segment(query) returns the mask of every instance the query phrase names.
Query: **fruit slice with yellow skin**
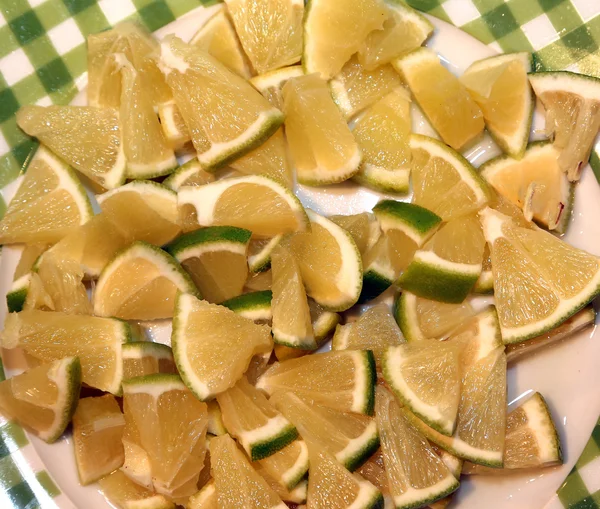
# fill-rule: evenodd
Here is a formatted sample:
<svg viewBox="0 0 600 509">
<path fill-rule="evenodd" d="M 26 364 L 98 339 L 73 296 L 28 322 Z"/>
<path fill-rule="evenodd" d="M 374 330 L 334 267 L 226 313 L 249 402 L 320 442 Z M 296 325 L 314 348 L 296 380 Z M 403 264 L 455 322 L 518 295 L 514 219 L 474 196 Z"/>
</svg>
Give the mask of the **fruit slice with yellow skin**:
<svg viewBox="0 0 600 509">
<path fill-rule="evenodd" d="M 299 62 L 302 54 L 303 32 L 302 22 L 304 13 L 304 3 L 297 0 L 226 0 L 227 7 L 242 45 L 253 67 L 260 74 Z"/>
<path fill-rule="evenodd" d="M 176 373 L 176 368 L 171 348 L 165 345 L 148 341 L 137 341 L 124 344 L 122 348 L 123 364 L 123 378 L 126 379 L 153 374 L 162 373 Z"/>
<path fill-rule="evenodd" d="M 409 86 L 417 102 L 435 129 L 449 146 L 456 150 L 460 150 L 471 143 L 482 134 L 484 127 L 483 113 L 461 82 L 448 70 L 441 63 L 438 57 L 431 49 L 419 48 L 394 61 L 393 64 L 402 75 Z"/>
<path fill-rule="evenodd" d="M 293 491 L 302 484 L 302 480 L 308 472 L 309 464 L 308 450 L 305 441 L 298 439 L 272 455 L 253 464 L 262 476 L 264 472 L 281 486 L 289 491 Z"/>
<path fill-rule="evenodd" d="M 190 133 L 186 125 L 179 108 L 174 101 L 171 101 L 159 106 L 158 113 L 162 130 L 165 138 L 170 147 L 174 149 L 181 149 L 186 143 L 191 142 L 191 138 Z"/>
<path fill-rule="evenodd" d="M 199 300 L 191 294 L 179 294 L 177 298 L 172 337 L 173 352 L 180 374 L 186 383 L 200 399 L 205 400 L 235 385 L 249 366 L 252 356 L 269 353 L 273 347 L 269 327 L 265 325 L 258 325 L 226 308 Z"/>
<path fill-rule="evenodd" d="M 358 170 L 362 155 L 359 148 L 340 111 L 334 103 L 327 82 L 315 75 L 308 75 L 289 79 L 283 88 L 283 110 L 286 116 L 285 126 L 287 139 L 296 170 L 298 182 L 309 185 L 321 185 L 344 181 L 354 175 Z"/>
<path fill-rule="evenodd" d="M 116 399 L 111 394 L 106 396 L 82 398 L 77 405 L 77 409 L 73 417 L 73 443 L 80 484 L 86 485 L 96 481 L 112 472 L 123 464 L 124 456 L 122 437 L 125 421 Z"/>
<path fill-rule="evenodd" d="M 350 119 L 358 113 L 393 91 L 393 90 L 402 86 L 402 81 L 400 76 L 391 65 L 383 65 L 373 70 L 366 70 L 355 56 L 343 66 L 341 71 L 332 78 L 329 83 L 334 101 L 343 113 L 346 119 Z"/>
<path fill-rule="evenodd" d="M 302 76 L 304 72 L 301 65 L 295 65 L 286 67 L 253 77 L 249 81 L 273 106 L 281 110 L 283 109 L 282 89 L 287 80 L 295 77 Z"/>
<path fill-rule="evenodd" d="M 149 244 L 142 242 L 136 242 L 119 252 L 105 268 L 98 279 L 93 302 L 95 316 L 112 316 L 123 319 L 140 320 L 149 320 L 172 317 L 174 312 L 175 298 L 177 291 L 197 293 L 195 285 L 176 260 L 165 252 Z"/>
<path fill-rule="evenodd" d="M 17 114 L 17 123 L 26 133 L 37 138 L 68 164 L 104 188 L 111 189 L 124 184 L 126 164 L 120 130 L 118 111 L 108 108 L 96 108 L 84 106 L 61 106 L 55 105 L 47 107 L 29 105 L 21 108 Z"/>
<path fill-rule="evenodd" d="M 191 39 L 190 44 L 200 47 L 236 73 L 247 79 L 252 75 L 251 71 L 237 35 L 228 15 L 226 8 L 222 8 L 213 14 Z"/>
<path fill-rule="evenodd" d="M 161 55 L 159 65 L 165 76 L 167 83 L 172 89 L 174 98 L 190 131 L 199 162 L 206 168 L 215 168 L 222 166 L 248 152 L 262 143 L 274 133 L 284 120 L 280 111 L 270 105 L 260 94 L 242 78 L 231 71 L 212 56 L 200 49 L 186 44 L 180 39 L 174 36 L 166 36 L 161 43 Z"/>
<path fill-rule="evenodd" d="M 0 242 L 5 243 L 54 243 L 82 224 L 86 223 L 93 215 L 90 202 L 83 188 L 72 170 L 45 147 L 40 146 L 30 163 L 22 182 L 10 203 L 0 224 Z"/>
<path fill-rule="evenodd" d="M 59 360 L 33 368 L 0 383 L 0 412 L 5 417 L 13 420 L 25 427 L 46 442 L 51 443 L 57 440 L 62 434 L 68 425 L 77 406 L 81 384 L 81 367 L 78 357 L 66 357 Z"/>
<path fill-rule="evenodd" d="M 362 0 L 350 3 L 339 1 L 312 0 L 308 6 L 304 21 L 304 42 L 302 60 L 306 74 L 319 73 L 323 79 L 329 79 L 338 73 L 354 53 L 360 49 L 362 44 L 370 32 L 381 29 L 384 23 L 389 16 L 383 2 L 376 0 Z"/>
<path fill-rule="evenodd" d="M 19 313 L 12 313 L 6 318 L 4 330 L 1 335 L 3 347 L 9 349 L 19 347 L 32 356 L 46 362 L 51 362 L 69 356 L 77 356 L 81 361 L 81 380 L 88 385 L 113 394 L 119 394 L 122 380 L 122 344 L 128 341 L 131 333 L 129 325 L 121 320 L 34 310 L 27 310 Z"/>
<path fill-rule="evenodd" d="M 254 470 L 242 451 L 240 451 L 234 441 L 229 435 L 225 434 L 211 439 L 211 472 L 214 478 L 219 507 L 235 507 L 246 506 L 253 509 L 286 509 L 287 507 L 281 500 L 277 494 L 259 474 Z"/>
<path fill-rule="evenodd" d="M 156 494 L 135 483 L 131 480 L 120 470 L 116 470 L 115 472 L 99 480 L 99 485 L 104 495 L 110 502 L 123 509 L 175 509 L 175 505 L 169 501 L 162 495 Z"/>
</svg>

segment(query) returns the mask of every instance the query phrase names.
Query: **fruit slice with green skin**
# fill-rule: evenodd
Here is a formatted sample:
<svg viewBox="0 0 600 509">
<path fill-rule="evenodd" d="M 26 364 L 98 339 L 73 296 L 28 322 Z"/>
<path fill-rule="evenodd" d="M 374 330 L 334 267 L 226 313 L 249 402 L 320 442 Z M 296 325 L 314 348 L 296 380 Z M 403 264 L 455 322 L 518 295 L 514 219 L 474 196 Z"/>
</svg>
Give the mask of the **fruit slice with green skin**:
<svg viewBox="0 0 600 509">
<path fill-rule="evenodd" d="M 307 7 L 304 22 L 304 43 L 302 61 L 306 74 L 319 73 L 323 79 L 329 79 L 336 75 L 355 52 L 359 50 L 363 42 L 371 31 L 381 29 L 388 16 L 384 3 L 376 0 L 362 0 L 350 4 L 337 0 L 333 2 L 322 0 L 311 0 Z M 337 20 L 333 26 L 331 20 Z"/>
<path fill-rule="evenodd" d="M 184 381 L 201 400 L 209 399 L 233 386 L 246 370 L 253 355 L 271 352 L 272 346 L 269 326 L 257 325 L 247 319 L 224 307 L 201 301 L 191 294 L 179 294 L 176 300 L 172 339 L 173 352 L 178 369 Z"/>
<path fill-rule="evenodd" d="M 351 235 L 357 246 L 362 256 L 373 246 L 380 236 L 380 232 L 379 225 L 374 215 L 367 212 L 351 215 L 339 215 L 329 216 L 328 219 L 346 230 Z"/>
<path fill-rule="evenodd" d="M 389 238 L 385 234 L 380 236 L 376 242 L 365 254 L 363 260 L 363 285 L 359 299 L 359 304 L 375 298 L 381 294 L 391 286 L 396 278 L 396 269 L 392 261 L 392 255 Z"/>
<path fill-rule="evenodd" d="M 164 251 L 144 242 L 135 242 L 128 247 L 116 254 L 112 261 L 106 266 L 99 277 L 94 296 L 94 313 L 98 316 L 113 316 L 124 319 L 148 320 L 172 317 L 174 312 L 174 299 L 179 291 L 197 293 L 195 285 L 176 260 Z"/>
<path fill-rule="evenodd" d="M 16 193 L 9 205 L 0 224 L 0 239 L 3 244 L 19 242 L 30 243 L 55 243 L 80 225 L 86 223 L 93 215 L 91 205 L 84 190 L 72 169 L 42 145 L 38 148 Z"/>
<path fill-rule="evenodd" d="M 234 311 L 244 317 L 259 323 L 264 322 L 269 322 L 272 318 L 272 309 L 271 305 L 272 297 L 272 290 L 264 290 L 262 291 L 250 292 L 228 300 L 220 304 Z"/>
<path fill-rule="evenodd" d="M 213 226 L 185 234 L 168 246 L 167 250 L 182 266 L 189 274 L 205 300 L 215 303 L 219 303 L 241 294 L 248 274 L 248 270 L 246 258 L 249 241 L 252 233 L 248 230 L 226 226 Z"/>
<path fill-rule="evenodd" d="M 129 325 L 121 320 L 113 319 L 35 310 L 27 310 L 11 314 L 6 318 L 4 330 L 1 335 L 3 347 L 9 349 L 20 347 L 27 353 L 45 362 L 50 362 L 70 356 L 77 356 L 81 363 L 81 380 L 86 384 L 104 391 L 116 394 L 120 393 L 123 373 L 122 364 L 122 344 L 129 340 L 131 332 Z"/>
<path fill-rule="evenodd" d="M 308 450 L 305 441 L 297 439 L 279 451 L 268 457 L 258 461 L 254 465 L 261 475 L 263 471 L 288 491 L 293 491 L 302 484 L 302 480 L 308 472 L 309 464 Z"/>
<path fill-rule="evenodd" d="M 81 384 L 81 366 L 78 357 L 66 357 L 59 360 L 33 368 L 0 383 L 0 410 L 4 416 L 15 421 L 25 427 L 47 443 L 52 443 L 60 437 L 68 425 L 77 406 Z"/>
<path fill-rule="evenodd" d="M 459 483 L 443 462 L 434 452 L 424 436 L 420 434 L 406 418 L 397 402 L 391 393 L 379 386 L 376 392 L 376 415 L 377 425 L 381 434 L 381 448 L 388 478 L 390 493 L 397 508 L 419 507 L 429 504 L 446 496 L 458 489 Z"/>
<path fill-rule="evenodd" d="M 528 399 L 508 414 L 506 422 L 506 435 L 504 449 L 504 460 L 503 469 L 493 469 L 474 464 L 465 464 L 464 474 L 494 474 L 516 469 L 529 468 L 545 468 L 563 463 L 563 458 L 560 439 L 546 402 L 540 393 L 536 392 Z"/>
<path fill-rule="evenodd" d="M 218 507 L 238 507 L 240 503 L 252 508 L 286 509 L 287 507 L 261 476 L 254 470 L 242 451 L 239 450 L 234 441 L 228 434 L 211 439 L 211 472 L 214 479 L 218 500 Z"/>
<path fill-rule="evenodd" d="M 493 275 L 491 267 L 491 257 L 489 247 L 486 242 L 484 250 L 482 265 L 482 271 L 478 279 L 473 287 L 473 292 L 481 294 L 489 294 L 493 293 Z"/>
<path fill-rule="evenodd" d="M 208 423 L 207 432 L 212 435 L 219 436 L 228 432 L 223 422 L 221 408 L 216 400 L 212 400 L 207 402 L 208 414 Z"/>
<path fill-rule="evenodd" d="M 228 432 L 237 439 L 253 462 L 270 456 L 283 448 L 297 438 L 298 433 L 294 425 L 279 412 L 260 390 L 251 385 L 243 376 L 235 386 L 223 393 L 217 395 L 217 400 L 222 412 L 223 422 Z"/>
<path fill-rule="evenodd" d="M 124 344 L 122 348 L 123 366 L 123 375 L 124 379 L 160 373 L 176 373 L 176 368 L 171 348 L 166 345 L 149 341 L 137 341 Z"/>
<path fill-rule="evenodd" d="M 276 235 L 275 237 L 268 239 L 251 239 L 248 248 L 248 265 L 249 271 L 254 273 L 269 270 L 271 266 L 271 254 L 275 248 L 280 242 L 282 238 L 282 235 Z"/>
<path fill-rule="evenodd" d="M 291 491 L 284 488 L 275 480 L 258 464 L 252 464 L 257 471 L 268 483 L 271 487 L 280 497 L 285 502 L 290 502 L 294 504 L 301 504 L 306 503 L 308 483 L 306 479 L 302 481 Z"/>
<path fill-rule="evenodd" d="M 116 470 L 111 474 L 99 480 L 99 484 L 103 494 L 113 504 L 124 509 L 175 509 L 175 504 L 167 500 L 163 495 L 159 495 L 152 492 L 137 484 L 131 480 L 120 470 Z M 208 509 L 208 507 L 203 508 Z"/>
<path fill-rule="evenodd" d="M 168 145 L 174 149 L 182 149 L 187 143 L 191 142 L 191 138 L 189 130 L 186 125 L 180 110 L 175 101 L 170 101 L 158 107 L 158 113 L 162 130 Z M 162 182 L 166 185 L 165 181 Z"/>
<path fill-rule="evenodd" d="M 532 71 L 533 63 L 533 58 L 531 54 L 526 52 L 504 54 L 473 62 L 460 78 L 461 83 L 465 86 L 482 111 L 487 129 L 504 151 L 513 157 L 519 159 L 524 153 L 529 137 L 535 101 L 527 76 Z"/>
<path fill-rule="evenodd" d="M 282 89 L 288 79 L 302 76 L 304 72 L 301 65 L 296 65 L 278 69 L 252 78 L 248 81 L 274 106 L 282 111 L 283 106 Z"/>
<path fill-rule="evenodd" d="M 309 210 L 307 210 L 311 223 L 311 233 L 298 233 L 289 239 L 289 247 L 298 261 L 308 296 L 326 309 L 332 311 L 344 311 L 356 303 L 360 294 L 362 285 L 362 262 L 357 246 L 349 233 L 328 219 Z"/>
<path fill-rule="evenodd" d="M 565 233 L 570 217 L 574 199 L 574 188 L 562 171 L 558 164 L 560 153 L 553 145 L 547 142 L 537 142 L 529 145 L 521 160 L 516 160 L 510 157 L 502 156 L 493 159 L 485 163 L 480 169 L 481 174 L 492 187 L 500 194 L 523 211 L 526 219 L 533 220 L 544 228 L 561 233 Z"/>
<path fill-rule="evenodd" d="M 254 175 L 227 179 L 198 187 L 185 186 L 178 191 L 178 203 L 181 212 L 186 213 L 185 208 L 191 208 L 196 226 L 224 225 L 245 228 L 252 231 L 254 236 L 270 238 L 279 234 L 306 230 L 311 228 L 303 206 L 291 191 L 272 179 L 264 176 Z"/>
<path fill-rule="evenodd" d="M 241 77 L 231 71 L 208 53 L 187 44 L 175 36 L 162 39 L 159 65 L 172 92 L 175 100 L 190 131 L 198 159 L 205 169 L 222 166 L 257 147 L 274 133 L 284 120 L 280 111 L 274 108 L 254 89 Z"/>
<path fill-rule="evenodd" d="M 373 410 L 373 395 L 375 380 L 375 370 L 373 354 L 369 351 L 337 351 L 302 357 L 288 360 L 272 365 L 259 379 L 256 386 L 271 395 L 280 390 L 286 390 L 291 391 L 300 396 L 305 396 L 320 404 L 342 411 L 371 415 Z"/>
<path fill-rule="evenodd" d="M 600 262 L 597 258 L 562 241 L 544 230 L 518 227 L 509 217 L 488 208 L 480 213 L 486 239 L 491 248 L 492 268 L 494 279 L 495 300 L 499 317 L 504 344 L 518 343 L 539 335 L 557 326 L 573 315 L 600 293 Z"/>
<path fill-rule="evenodd" d="M 204 171 L 202 168 L 196 157 L 182 165 L 177 169 L 162 182 L 163 185 L 177 192 L 181 186 L 199 186 L 210 183 L 215 181 L 215 174 Z"/>
<path fill-rule="evenodd" d="M 529 79 L 536 95 L 544 106 L 546 113 L 545 131 L 548 138 L 552 139 L 555 147 L 560 151 L 559 165 L 566 174 L 569 180 L 573 182 L 579 180 L 581 172 L 588 162 L 593 145 L 600 126 L 600 79 L 566 71 L 550 71 L 529 74 Z"/>
<path fill-rule="evenodd" d="M 482 208 L 489 201 L 488 188 L 485 182 L 466 159 L 443 143 L 427 136 L 412 134 L 410 142 L 413 156 L 413 164 L 411 170 L 411 176 L 413 188 L 413 202 L 434 212 L 445 221 L 474 212 Z"/>
<path fill-rule="evenodd" d="M 299 183 L 316 186 L 341 182 L 353 176 L 358 170 L 362 154 L 342 114 L 333 101 L 328 84 L 316 75 L 312 74 L 289 79 L 282 89 L 283 99 L 283 110 L 286 116 L 285 125 L 287 141 L 296 170 L 296 176 Z"/>
<path fill-rule="evenodd" d="M 318 404 L 308 398 L 301 398 L 289 391 L 281 391 L 271 396 L 271 401 L 296 427 L 304 439 L 318 443 L 347 468 L 352 471 L 365 461 L 379 446 L 379 439 L 375 422 L 372 418 L 365 416 L 343 412 Z"/>
<path fill-rule="evenodd" d="M 271 269 L 260 273 L 251 274 L 246 282 L 244 290 L 250 292 L 271 290 L 272 284 L 272 276 Z"/>
</svg>

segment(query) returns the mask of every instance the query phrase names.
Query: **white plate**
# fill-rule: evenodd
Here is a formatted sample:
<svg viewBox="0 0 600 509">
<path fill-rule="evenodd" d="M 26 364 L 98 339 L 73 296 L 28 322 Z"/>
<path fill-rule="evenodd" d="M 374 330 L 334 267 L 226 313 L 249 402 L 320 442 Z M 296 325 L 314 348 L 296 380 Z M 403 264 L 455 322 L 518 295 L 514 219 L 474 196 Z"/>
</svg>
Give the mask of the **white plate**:
<svg viewBox="0 0 600 509">
<path fill-rule="evenodd" d="M 566 464 L 561 467 L 503 477 L 463 479 L 454 507 L 469 509 L 491 508 L 496 509 L 533 509 L 543 507 L 563 481 L 577 459 L 589 437 L 600 412 L 600 400 L 597 396 L 600 379 L 597 361 L 600 357 L 600 340 L 588 330 L 577 337 L 528 358 L 509 369 L 508 382 L 509 401 L 513 402 L 533 391 L 540 391 L 549 403 L 563 443 Z M 66 436 L 53 445 L 47 445 L 34 437 L 30 437 L 39 458 L 30 458 L 32 464 L 42 462 L 58 484 L 64 495 L 56 500 L 62 508 L 72 507 L 98 509 L 110 506 L 95 486 L 83 487 L 78 484 L 70 437 Z M 577 190 L 575 208 L 566 240 L 572 244 L 600 256 L 600 190 L 589 167 L 584 173 Z M 351 214 L 371 209 L 383 195 L 348 184 L 342 184 L 322 189 L 299 187 L 298 194 L 305 205 L 325 214 Z M 458 73 L 464 71 L 473 61 L 493 55 L 494 51 L 460 30 L 435 18 L 430 18 L 436 27 L 436 33 L 427 45 L 436 51 L 451 70 Z M 207 9 L 199 8 L 157 32 L 158 37 L 174 33 L 188 41 L 214 8 Z M 6 313 L 5 297 L 19 256 L 19 249 L 9 247 L 4 249 L 0 266 L 0 319 L 2 324 Z M 487 138 L 465 155 L 477 166 L 497 154 L 499 149 Z M 158 341 L 169 342 L 168 329 L 161 326 L 150 326 L 149 331 Z M 412 122 L 419 132 L 431 134 L 431 129 L 416 111 Z M 17 181 L 3 191 L 5 198 L 10 198 L 17 186 Z M 543 125 L 543 118 L 538 110 L 534 122 L 535 129 Z M 84 104 L 84 96 L 80 95 L 74 103 Z"/>
</svg>

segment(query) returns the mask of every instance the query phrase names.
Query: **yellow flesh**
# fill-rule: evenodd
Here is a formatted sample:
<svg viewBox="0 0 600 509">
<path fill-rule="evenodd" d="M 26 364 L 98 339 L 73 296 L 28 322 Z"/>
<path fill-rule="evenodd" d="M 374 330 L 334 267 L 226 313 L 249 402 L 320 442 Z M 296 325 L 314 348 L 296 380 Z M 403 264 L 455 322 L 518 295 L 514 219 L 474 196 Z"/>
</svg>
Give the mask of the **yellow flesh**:
<svg viewBox="0 0 600 509">
<path fill-rule="evenodd" d="M 179 108 L 175 102 L 171 102 L 159 107 L 158 112 L 163 133 L 169 145 L 173 148 L 179 148 L 191 141 L 191 136 L 179 109 Z"/>
<path fill-rule="evenodd" d="M 425 245 L 423 249 L 432 251 L 443 259 L 456 263 L 475 264 L 481 263 L 485 244 L 485 241 L 479 219 L 474 215 L 470 215 L 451 220 L 441 227 Z"/>
<path fill-rule="evenodd" d="M 282 483 L 284 483 L 283 476 L 291 469 L 295 467 L 300 455 L 305 454 L 304 449 L 304 443 L 300 440 L 295 440 L 287 446 L 266 458 L 254 463 L 259 465 L 258 468 L 266 471 L 268 475 Z M 288 488 L 292 488 L 294 486 L 288 486 Z"/>
<path fill-rule="evenodd" d="M 158 358 L 149 354 L 140 358 L 135 358 L 123 359 L 123 378 L 127 379 L 139 376 L 161 373 L 178 373 L 174 361 L 170 359 Z"/>
<path fill-rule="evenodd" d="M 255 274 L 251 274 L 245 284 L 245 293 L 252 291 L 256 291 L 269 290 L 272 288 L 272 270 L 261 272 Z"/>
<path fill-rule="evenodd" d="M 403 232 L 399 230 L 388 230 L 385 234 L 388 246 L 387 252 L 391 264 L 394 269 L 394 273 L 396 278 L 400 276 L 408 266 L 412 260 L 417 249 L 417 243 Z"/>
<path fill-rule="evenodd" d="M 383 495 L 389 495 L 389 484 L 385 468 L 383 454 L 380 447 L 367 461 L 355 471 L 380 490 Z"/>
<path fill-rule="evenodd" d="M 416 297 L 416 310 L 418 326 L 421 332 L 425 338 L 432 338 L 441 339 L 444 335 L 469 318 L 474 315 L 474 310 L 468 302 L 457 304 L 448 304 Z"/>
<path fill-rule="evenodd" d="M 373 216 L 366 212 L 352 215 L 336 215 L 328 217 L 330 220 L 347 231 L 351 235 L 357 246 L 361 254 L 364 254 L 369 246 L 371 233 L 371 225 L 374 220 Z"/>
<path fill-rule="evenodd" d="M 17 280 L 21 277 L 30 272 L 33 266 L 38 259 L 38 257 L 46 251 L 50 246 L 45 243 L 38 243 L 36 244 L 30 244 L 25 246 L 22 252 L 13 277 L 13 281 Z"/>
<path fill-rule="evenodd" d="M 168 501 L 161 495 L 154 494 L 152 491 L 148 490 L 129 479 L 121 470 L 116 471 L 100 480 L 99 483 L 101 490 L 108 500 L 119 507 L 127 507 L 127 503 L 138 501 L 143 505 L 149 499 L 156 504 L 155 509 L 174 509 L 174 504 Z"/>
</svg>

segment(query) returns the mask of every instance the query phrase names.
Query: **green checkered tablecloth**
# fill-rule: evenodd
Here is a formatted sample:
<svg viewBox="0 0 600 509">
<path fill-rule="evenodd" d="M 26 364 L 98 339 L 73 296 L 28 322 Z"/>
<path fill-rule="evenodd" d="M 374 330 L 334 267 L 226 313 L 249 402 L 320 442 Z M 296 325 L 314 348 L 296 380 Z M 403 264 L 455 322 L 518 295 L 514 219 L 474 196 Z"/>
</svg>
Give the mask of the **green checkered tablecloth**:
<svg viewBox="0 0 600 509">
<path fill-rule="evenodd" d="M 68 103 L 85 84 L 86 62 L 85 40 L 87 35 L 103 30 L 126 18 L 136 17 L 153 32 L 195 8 L 213 1 L 206 0 L 0 0 L 0 188 L 14 179 L 25 167 L 35 145 L 16 125 L 15 114 L 20 105 L 33 103 L 41 105 Z M 535 54 L 537 69 L 567 69 L 600 76 L 600 0 L 407 0 L 412 6 L 454 24 L 498 51 L 529 51 Z M 62 494 L 45 470 L 22 429 L 0 417 L 0 505 L 1 509 L 51 507 L 51 499 L 60 507 Z M 546 509 L 575 508 L 600 509 L 600 420 L 584 452 L 555 497 L 549 503 Z M 594 158 L 600 176 L 600 158 L 597 154 Z M 0 381 L 3 376 L 0 362 Z"/>
</svg>

